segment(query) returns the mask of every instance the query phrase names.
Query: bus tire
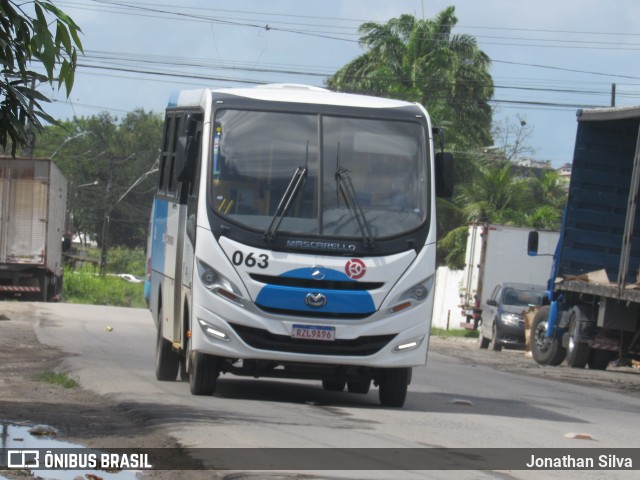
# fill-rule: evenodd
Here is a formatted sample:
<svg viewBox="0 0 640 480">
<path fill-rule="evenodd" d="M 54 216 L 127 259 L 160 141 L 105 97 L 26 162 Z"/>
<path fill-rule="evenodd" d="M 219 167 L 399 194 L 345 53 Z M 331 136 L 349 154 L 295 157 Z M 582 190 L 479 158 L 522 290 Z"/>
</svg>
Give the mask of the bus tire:
<svg viewBox="0 0 640 480">
<path fill-rule="evenodd" d="M 573 368 L 584 368 L 587 364 L 591 353 L 591 349 L 587 343 L 580 342 L 578 341 L 579 335 L 579 328 L 578 317 L 575 311 L 571 315 L 568 335 L 569 335 L 566 360 L 568 365 Z"/>
<path fill-rule="evenodd" d="M 363 394 L 367 394 L 370 389 L 371 380 L 367 376 L 367 378 L 355 380 L 351 380 L 347 381 L 347 388 L 350 393 Z"/>
<path fill-rule="evenodd" d="M 157 380 L 162 381 L 175 381 L 177 377 L 180 361 L 178 353 L 173 350 L 171 342 L 165 339 L 162 332 L 163 326 L 162 310 L 160 307 L 158 314 L 159 322 L 157 330 L 156 355 L 156 360 L 155 371 Z"/>
<path fill-rule="evenodd" d="M 322 386 L 325 391 L 341 392 L 345 389 L 346 381 L 342 380 L 322 380 Z"/>
<path fill-rule="evenodd" d="M 566 355 L 566 350 L 562 345 L 561 339 L 556 336 L 550 338 L 546 337 L 546 331 L 550 309 L 548 305 L 540 308 L 536 314 L 532 323 L 531 330 L 531 349 L 532 355 L 535 361 L 540 364 L 545 365 L 557 366 L 563 361 Z"/>
<path fill-rule="evenodd" d="M 191 352 L 191 360 L 189 370 L 189 382 L 190 390 L 193 395 L 211 395 L 215 392 L 218 374 L 217 362 L 214 356 L 198 352 Z"/>
<path fill-rule="evenodd" d="M 387 407 L 394 407 L 398 408 L 403 406 L 405 402 L 411 374 L 411 368 L 388 368 L 380 370 L 379 385 L 379 400 L 382 406 Z"/>
</svg>

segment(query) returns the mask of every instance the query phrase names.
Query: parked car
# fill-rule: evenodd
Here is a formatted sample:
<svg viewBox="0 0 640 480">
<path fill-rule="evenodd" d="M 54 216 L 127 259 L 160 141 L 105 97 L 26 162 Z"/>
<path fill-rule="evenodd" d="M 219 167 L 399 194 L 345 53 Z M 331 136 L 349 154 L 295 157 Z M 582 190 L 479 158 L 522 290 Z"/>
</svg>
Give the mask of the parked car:
<svg viewBox="0 0 640 480">
<path fill-rule="evenodd" d="M 534 285 L 514 283 L 501 283 L 496 286 L 491 295 L 482 309 L 479 343 L 480 349 L 490 348 L 495 351 L 499 351 L 505 346 L 513 348 L 525 348 L 524 314 L 530 306 L 538 307 L 542 306 L 546 287 L 539 285 Z"/>
</svg>

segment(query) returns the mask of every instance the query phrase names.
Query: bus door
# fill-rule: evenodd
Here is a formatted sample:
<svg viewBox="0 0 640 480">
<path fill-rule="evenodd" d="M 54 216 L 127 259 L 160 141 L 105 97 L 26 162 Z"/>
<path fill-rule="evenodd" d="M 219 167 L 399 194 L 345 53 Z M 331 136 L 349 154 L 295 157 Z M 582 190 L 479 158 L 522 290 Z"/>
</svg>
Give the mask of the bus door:
<svg viewBox="0 0 640 480">
<path fill-rule="evenodd" d="M 187 200 L 190 186 L 185 180 L 185 169 L 189 134 L 188 129 L 191 123 L 189 113 L 182 111 L 168 111 L 166 116 L 162 151 L 161 156 L 159 185 L 154 210 L 154 219 L 152 267 L 154 273 L 160 276 L 161 294 L 162 298 L 157 300 L 162 308 L 162 317 L 157 320 L 162 323 L 163 336 L 173 342 L 182 343 L 182 318 L 183 252 L 186 226 Z"/>
</svg>

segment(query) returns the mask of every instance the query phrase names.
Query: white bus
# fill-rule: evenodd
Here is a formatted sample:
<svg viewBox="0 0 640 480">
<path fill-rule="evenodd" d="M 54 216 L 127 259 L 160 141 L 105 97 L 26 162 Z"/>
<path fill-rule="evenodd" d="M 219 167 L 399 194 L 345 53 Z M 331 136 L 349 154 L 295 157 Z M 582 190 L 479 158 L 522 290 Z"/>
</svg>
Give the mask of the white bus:
<svg viewBox="0 0 640 480">
<path fill-rule="evenodd" d="M 151 220 L 149 305 L 157 328 L 156 378 L 161 381 L 188 379 L 192 395 L 213 394 L 220 374 L 319 380 L 326 390 L 367 393 L 372 383 L 378 387 L 382 406 L 403 406 L 413 367 L 426 364 L 434 292 L 436 235 L 436 194 L 451 194 L 452 155 L 434 151 L 433 132 L 427 111 L 418 104 L 365 96 L 335 93 L 320 88 L 297 85 L 269 85 L 256 88 L 182 91 L 173 95 L 167 107 L 158 186 Z"/>
</svg>

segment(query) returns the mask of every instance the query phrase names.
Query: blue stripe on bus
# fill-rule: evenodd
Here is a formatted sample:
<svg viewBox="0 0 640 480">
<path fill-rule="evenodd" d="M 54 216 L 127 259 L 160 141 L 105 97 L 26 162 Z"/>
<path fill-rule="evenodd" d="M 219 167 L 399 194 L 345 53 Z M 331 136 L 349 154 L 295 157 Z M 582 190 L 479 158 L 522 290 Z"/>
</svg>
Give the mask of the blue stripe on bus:
<svg viewBox="0 0 640 480">
<path fill-rule="evenodd" d="M 163 238 L 167 230 L 168 208 L 168 202 L 164 200 L 160 200 L 156 199 L 154 206 L 154 215 L 152 227 L 151 252 L 151 267 L 153 271 L 164 273 L 165 261 L 165 246 Z"/>
<path fill-rule="evenodd" d="M 282 310 L 315 312 L 316 313 L 329 313 L 360 314 L 365 315 L 375 312 L 375 306 L 370 294 L 365 291 L 346 291 L 322 289 L 313 289 L 273 285 L 267 285 L 261 289 L 256 300 L 258 306 Z M 305 300 L 308 294 L 323 294 L 326 298 L 326 304 L 321 307 L 312 307 L 306 304 Z"/>
<path fill-rule="evenodd" d="M 180 91 L 175 91 L 171 92 L 170 96 L 167 107 L 173 107 L 177 106 L 180 93 Z"/>
</svg>

